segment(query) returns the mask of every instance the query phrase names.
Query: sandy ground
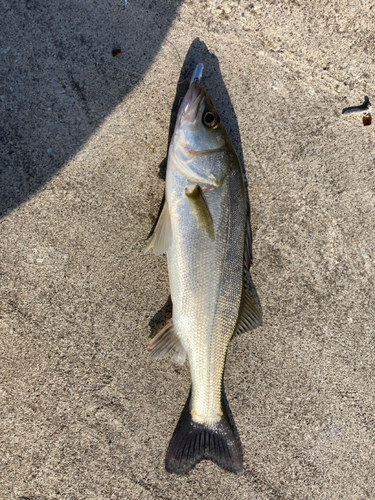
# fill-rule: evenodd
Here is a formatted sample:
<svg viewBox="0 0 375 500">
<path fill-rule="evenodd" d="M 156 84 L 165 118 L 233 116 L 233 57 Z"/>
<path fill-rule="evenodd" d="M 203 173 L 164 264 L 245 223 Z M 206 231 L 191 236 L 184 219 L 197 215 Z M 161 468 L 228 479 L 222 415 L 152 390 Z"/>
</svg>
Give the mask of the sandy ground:
<svg viewBox="0 0 375 500">
<path fill-rule="evenodd" d="M 30 500 L 63 499 L 278 499 L 358 500 L 375 498 L 374 186 L 375 147 L 374 125 L 363 127 L 361 115 L 341 116 L 343 107 L 362 104 L 365 95 L 374 100 L 375 2 L 354 0 L 333 2 L 201 1 L 69 0 L 65 1 L 3 0 L 0 7 L 1 271 L 0 499 Z M 263 311 L 263 325 L 254 331 L 235 338 L 230 345 L 225 372 L 226 393 L 243 443 L 245 474 L 234 476 L 205 461 L 186 477 L 169 476 L 164 470 L 164 454 L 190 388 L 189 370 L 167 361 L 148 362 L 145 345 L 169 314 L 166 258 L 141 252 L 159 209 L 164 187 L 165 158 L 176 106 L 186 77 L 199 60 L 206 65 L 203 84 L 211 93 L 247 172 L 254 239 L 252 277 Z M 110 51 L 119 47 L 122 53 L 114 58 Z"/>
</svg>

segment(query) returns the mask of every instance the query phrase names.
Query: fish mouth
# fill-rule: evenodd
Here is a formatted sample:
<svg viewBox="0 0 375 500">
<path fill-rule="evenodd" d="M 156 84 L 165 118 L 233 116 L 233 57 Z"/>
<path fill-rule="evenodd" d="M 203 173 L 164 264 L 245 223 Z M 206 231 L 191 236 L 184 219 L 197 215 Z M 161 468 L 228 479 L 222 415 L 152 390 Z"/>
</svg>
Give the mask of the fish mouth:
<svg viewBox="0 0 375 500">
<path fill-rule="evenodd" d="M 197 119 L 200 103 L 205 94 L 204 90 L 200 88 L 199 84 L 202 76 L 203 70 L 203 64 L 199 63 L 195 69 L 191 79 L 189 88 L 181 105 L 179 110 L 180 120 L 183 116 L 184 121 L 193 122 Z"/>
<path fill-rule="evenodd" d="M 190 85 L 189 89 L 181 105 L 180 110 L 180 118 L 186 121 L 191 123 L 195 121 L 197 117 L 201 101 L 205 94 L 204 90 L 200 89 L 198 81 L 193 81 Z"/>
</svg>

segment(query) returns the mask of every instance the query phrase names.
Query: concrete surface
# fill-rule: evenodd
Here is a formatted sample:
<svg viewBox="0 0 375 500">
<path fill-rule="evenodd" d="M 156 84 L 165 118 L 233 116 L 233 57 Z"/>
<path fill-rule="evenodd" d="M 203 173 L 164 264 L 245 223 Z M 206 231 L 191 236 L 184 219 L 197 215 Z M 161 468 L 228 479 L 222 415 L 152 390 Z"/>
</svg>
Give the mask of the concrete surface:
<svg viewBox="0 0 375 500">
<path fill-rule="evenodd" d="M 342 108 L 362 103 L 365 95 L 374 100 L 374 1 L 299 2 L 212 2 L 195 0 L 146 2 L 97 0 L 56 2 L 2 0 L 1 6 L 0 69 L 1 129 L 1 272 L 0 499 L 188 499 L 375 499 L 374 190 L 375 143 L 374 126 L 364 127 L 360 116 L 341 117 Z M 254 262 L 251 275 L 263 309 L 263 327 L 235 338 L 230 345 L 225 374 L 226 393 L 244 446 L 245 475 L 234 476 L 205 461 L 186 477 L 169 476 L 164 470 L 164 453 L 189 391 L 189 367 L 147 360 L 145 345 L 168 315 L 168 277 L 165 257 L 144 256 L 141 249 L 158 213 L 164 186 L 163 176 L 170 125 L 189 68 L 201 59 L 206 65 L 204 79 L 246 167 L 252 215 Z M 113 59 L 111 49 L 121 47 L 122 54 Z"/>
</svg>

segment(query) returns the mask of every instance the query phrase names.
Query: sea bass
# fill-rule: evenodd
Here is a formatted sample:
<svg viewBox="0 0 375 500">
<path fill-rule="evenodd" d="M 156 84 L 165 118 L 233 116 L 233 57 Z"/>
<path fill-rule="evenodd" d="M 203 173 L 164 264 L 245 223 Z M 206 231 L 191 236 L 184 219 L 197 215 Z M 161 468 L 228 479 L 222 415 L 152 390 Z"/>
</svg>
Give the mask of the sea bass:
<svg viewBox="0 0 375 500">
<path fill-rule="evenodd" d="M 225 361 L 229 341 L 235 332 L 248 330 L 260 323 L 260 312 L 244 288 L 244 272 L 248 269 L 251 259 L 251 240 L 246 190 L 239 160 L 219 115 L 208 93 L 199 86 L 204 65 L 198 64 L 191 80 L 189 89 L 181 104 L 168 156 L 164 207 L 145 252 L 152 248 L 156 256 L 166 252 L 173 310 L 173 317 L 148 345 L 151 357 L 161 359 L 173 352 L 173 360 L 182 364 L 187 354 L 191 376 L 191 392 L 183 414 L 170 443 L 164 463 L 168 472 L 185 474 L 203 459 L 210 459 L 224 469 L 238 474 L 243 472 L 241 444 L 228 408 L 223 389 L 223 377 Z"/>
</svg>

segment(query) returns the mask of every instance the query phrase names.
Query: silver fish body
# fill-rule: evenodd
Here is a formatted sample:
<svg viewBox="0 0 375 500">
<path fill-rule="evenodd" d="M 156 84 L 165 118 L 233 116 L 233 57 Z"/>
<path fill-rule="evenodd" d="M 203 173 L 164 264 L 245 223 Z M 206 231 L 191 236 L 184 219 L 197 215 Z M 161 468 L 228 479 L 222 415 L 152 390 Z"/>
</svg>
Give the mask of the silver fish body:
<svg viewBox="0 0 375 500">
<path fill-rule="evenodd" d="M 197 225 L 190 201 L 184 194 L 195 187 L 196 181 L 181 171 L 178 165 L 180 151 L 182 147 L 180 134 L 176 134 L 171 144 L 166 183 L 166 200 L 169 206 L 173 237 L 167 252 L 169 277 L 173 307 L 173 321 L 176 331 L 188 356 L 192 381 L 191 409 L 194 421 L 202 423 L 215 423 L 222 417 L 221 398 L 221 388 L 226 352 L 237 323 L 243 288 L 243 261 L 247 206 L 246 196 L 241 169 L 236 154 L 230 146 L 218 152 L 193 155 L 192 161 L 212 164 L 211 171 L 219 181 L 217 187 L 213 186 L 208 178 L 201 183 L 205 188 L 204 197 L 213 221 L 214 240 Z"/>
<path fill-rule="evenodd" d="M 223 372 L 229 341 L 237 329 L 245 329 L 260 322 L 256 307 L 244 294 L 243 283 L 245 251 L 247 220 L 247 197 L 240 163 L 223 124 L 207 92 L 201 89 L 198 81 L 193 81 L 181 105 L 169 151 L 167 170 L 165 206 L 149 247 L 157 254 L 166 251 L 173 309 L 172 321 L 150 344 L 155 357 L 164 357 L 173 346 L 177 353 L 176 359 L 182 361 L 186 352 L 189 361 L 192 386 L 189 404 L 179 430 L 171 441 L 166 460 L 166 467 L 170 472 L 185 473 L 203 458 L 211 459 L 222 467 L 236 473 L 242 472 L 242 460 L 241 447 L 223 402 Z"/>
</svg>

